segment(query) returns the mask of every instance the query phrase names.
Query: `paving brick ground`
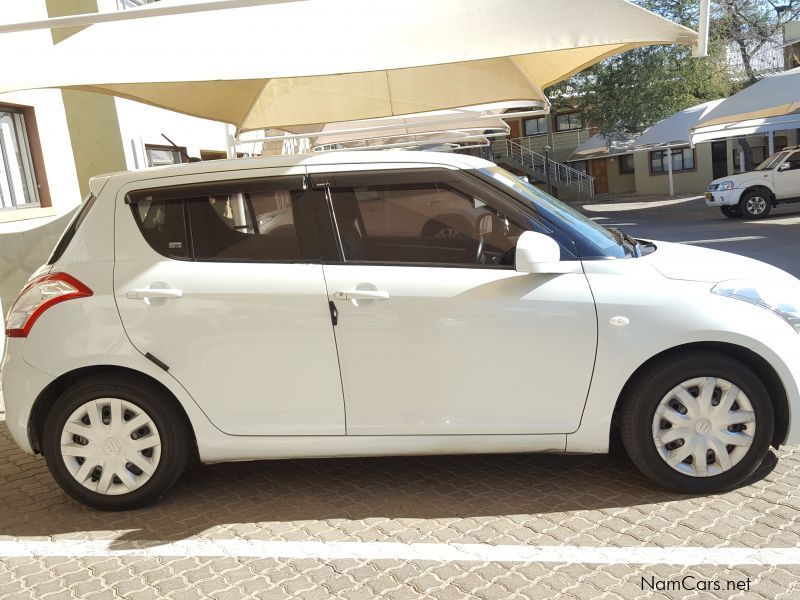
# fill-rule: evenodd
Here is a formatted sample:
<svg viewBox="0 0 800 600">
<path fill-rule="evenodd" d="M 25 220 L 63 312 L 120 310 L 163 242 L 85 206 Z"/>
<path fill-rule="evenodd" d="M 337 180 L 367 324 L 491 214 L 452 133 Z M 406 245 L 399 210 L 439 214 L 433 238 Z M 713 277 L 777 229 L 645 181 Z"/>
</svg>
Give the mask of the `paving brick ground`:
<svg viewBox="0 0 800 600">
<path fill-rule="evenodd" d="M 128 513 L 102 513 L 80 506 L 60 492 L 40 458 L 25 455 L 13 444 L 3 422 L 0 429 L 0 540 L 112 540 L 112 547 L 196 539 L 517 544 L 532 545 L 786 548 L 800 546 L 800 448 L 775 452 L 751 485 L 723 495 L 694 497 L 665 493 L 644 480 L 621 453 L 608 456 L 549 456 L 535 455 L 280 461 L 206 466 L 193 464 L 170 495 L 152 508 Z M 800 598 L 799 566 L 725 568 L 720 566 L 608 565 L 377 560 L 339 560 L 176 557 L 70 557 L 0 558 L 0 598 L 179 598 L 398 598 L 728 598 Z M 722 590 L 651 590 L 643 580 L 672 586 L 688 574 L 690 582 L 717 581 Z M 724 589 L 728 582 L 747 582 L 750 591 Z"/>
</svg>

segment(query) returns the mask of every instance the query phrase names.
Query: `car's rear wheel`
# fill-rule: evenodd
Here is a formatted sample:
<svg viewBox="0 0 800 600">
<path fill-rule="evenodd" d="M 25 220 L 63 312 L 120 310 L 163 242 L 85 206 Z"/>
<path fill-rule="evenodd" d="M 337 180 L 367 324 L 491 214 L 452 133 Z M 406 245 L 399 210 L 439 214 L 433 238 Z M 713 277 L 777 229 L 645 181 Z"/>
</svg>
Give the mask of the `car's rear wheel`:
<svg viewBox="0 0 800 600">
<path fill-rule="evenodd" d="M 724 355 L 701 353 L 690 353 L 646 371 L 629 386 L 622 407 L 621 434 L 627 452 L 634 463 L 647 477 L 666 488 L 685 493 L 704 493 L 725 491 L 740 485 L 748 479 L 766 456 L 774 429 L 774 415 L 768 392 L 757 376 L 741 362 Z"/>
<path fill-rule="evenodd" d="M 49 468 L 55 479 L 67 493 L 84 504 L 104 510 L 125 510 L 143 506 L 162 496 L 175 482 L 182 472 L 188 458 L 190 441 L 183 417 L 173 406 L 170 398 L 156 386 L 137 380 L 100 376 L 81 381 L 63 393 L 47 417 L 42 438 L 42 448 Z"/>
<path fill-rule="evenodd" d="M 755 219 L 759 219 L 767 217 L 771 211 L 772 207 L 772 201 L 768 193 L 761 190 L 751 190 L 743 194 L 739 203 L 739 209 L 743 217 Z"/>
<path fill-rule="evenodd" d="M 739 205 L 733 206 L 722 206 L 721 209 L 722 214 L 728 218 L 737 219 L 742 217 L 742 214 Z"/>
</svg>

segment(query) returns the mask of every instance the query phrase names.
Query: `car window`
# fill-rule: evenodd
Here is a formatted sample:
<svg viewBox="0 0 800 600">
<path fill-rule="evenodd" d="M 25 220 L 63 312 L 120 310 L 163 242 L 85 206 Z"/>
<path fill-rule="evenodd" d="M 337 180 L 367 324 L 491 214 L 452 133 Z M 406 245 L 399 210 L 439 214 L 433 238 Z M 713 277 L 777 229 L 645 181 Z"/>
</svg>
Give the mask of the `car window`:
<svg viewBox="0 0 800 600">
<path fill-rule="evenodd" d="M 131 206 L 141 232 L 148 243 L 154 250 L 165 256 L 173 258 L 189 258 L 190 254 L 186 231 L 184 210 L 181 202 L 168 199 L 155 199 L 151 196 L 145 196 Z"/>
<path fill-rule="evenodd" d="M 187 199 L 195 260 L 297 261 L 300 256 L 290 191 L 282 189 L 267 190 L 215 194 Z"/>
<path fill-rule="evenodd" d="M 343 255 L 346 261 L 418 264 L 440 264 L 474 266 L 513 266 L 515 243 L 524 229 L 499 210 L 488 205 L 484 200 L 432 175 L 396 174 L 392 175 L 352 174 L 345 178 L 339 176 L 329 190 Z"/>
<path fill-rule="evenodd" d="M 791 154 L 784 164 L 790 165 L 788 167 L 784 167 L 784 170 L 795 170 L 800 169 L 800 150 Z"/>
<path fill-rule="evenodd" d="M 192 258 L 198 261 L 214 261 L 293 262 L 299 260 L 299 244 L 295 220 L 293 198 L 302 188 L 299 178 L 276 178 L 255 182 L 226 183 L 199 185 L 145 192 L 130 195 L 134 215 L 145 238 L 153 249 L 166 256 L 176 258 Z"/>
</svg>

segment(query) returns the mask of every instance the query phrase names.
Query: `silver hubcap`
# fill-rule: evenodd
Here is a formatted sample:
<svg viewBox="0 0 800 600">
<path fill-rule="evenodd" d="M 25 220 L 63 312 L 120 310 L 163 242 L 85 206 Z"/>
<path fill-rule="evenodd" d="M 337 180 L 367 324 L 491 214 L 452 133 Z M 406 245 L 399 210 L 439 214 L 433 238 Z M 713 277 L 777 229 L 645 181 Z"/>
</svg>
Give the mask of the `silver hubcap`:
<svg viewBox="0 0 800 600">
<path fill-rule="evenodd" d="M 767 206 L 767 201 L 763 198 L 759 196 L 751 197 L 747 202 L 747 209 L 750 214 L 757 215 L 762 214 L 766 210 Z"/>
<path fill-rule="evenodd" d="M 752 443 L 756 427 L 755 415 L 748 397 L 733 384 L 723 379 L 708 377 L 688 380 L 671 390 L 660 402 L 655 413 L 652 426 L 653 441 L 661 457 L 670 467 L 684 474 L 697 477 L 707 477 L 717 475 L 730 469 L 745 457 Z"/>
<path fill-rule="evenodd" d="M 85 487 L 95 492 L 108 495 L 124 494 L 138 489 L 148 481 L 156 471 L 161 455 L 161 442 L 158 431 L 151 417 L 136 405 L 118 398 L 102 398 L 85 403 L 70 415 L 62 430 L 60 449 L 65 465 L 74 478 Z"/>
</svg>

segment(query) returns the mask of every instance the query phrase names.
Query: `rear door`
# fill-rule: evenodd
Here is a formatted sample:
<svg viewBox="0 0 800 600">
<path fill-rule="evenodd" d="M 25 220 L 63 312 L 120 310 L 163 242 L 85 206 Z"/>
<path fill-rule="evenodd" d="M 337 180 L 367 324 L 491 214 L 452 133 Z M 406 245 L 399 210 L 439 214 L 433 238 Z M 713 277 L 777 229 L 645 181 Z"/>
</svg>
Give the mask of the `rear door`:
<svg viewBox="0 0 800 600">
<path fill-rule="evenodd" d="M 344 413 L 339 371 L 323 273 L 313 232 L 309 193 L 303 190 L 304 169 L 263 169 L 256 178 L 228 173 L 204 183 L 188 177 L 151 180 L 122 191 L 117 203 L 115 289 L 117 303 L 127 334 L 140 352 L 154 356 L 188 390 L 213 423 L 227 434 L 239 435 L 344 435 Z"/>
</svg>

